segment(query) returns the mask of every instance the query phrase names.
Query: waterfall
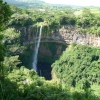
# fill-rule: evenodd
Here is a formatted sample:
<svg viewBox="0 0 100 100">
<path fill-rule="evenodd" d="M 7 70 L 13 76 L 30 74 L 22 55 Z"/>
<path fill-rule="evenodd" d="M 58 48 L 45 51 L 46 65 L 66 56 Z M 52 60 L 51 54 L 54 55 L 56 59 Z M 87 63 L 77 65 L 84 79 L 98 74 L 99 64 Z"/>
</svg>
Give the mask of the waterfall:
<svg viewBox="0 0 100 100">
<path fill-rule="evenodd" d="M 37 73 L 37 59 L 38 51 L 40 44 L 42 31 L 42 26 L 41 24 L 40 29 L 39 36 L 37 41 L 35 45 L 34 54 L 33 58 L 32 69 L 34 69 Z M 38 29 L 37 27 L 37 31 L 38 33 Z"/>
</svg>

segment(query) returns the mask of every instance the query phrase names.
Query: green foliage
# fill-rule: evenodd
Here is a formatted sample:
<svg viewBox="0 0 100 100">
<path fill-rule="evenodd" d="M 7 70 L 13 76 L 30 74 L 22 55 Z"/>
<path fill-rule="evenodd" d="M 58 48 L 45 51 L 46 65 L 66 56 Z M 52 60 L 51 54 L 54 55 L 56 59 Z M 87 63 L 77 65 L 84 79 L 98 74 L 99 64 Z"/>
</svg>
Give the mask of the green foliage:
<svg viewBox="0 0 100 100">
<path fill-rule="evenodd" d="M 0 63 L 1 61 L 4 61 L 4 56 L 5 56 L 4 50 L 5 50 L 4 45 L 0 42 Z M 0 38 L 2 38 L 2 36 L 0 35 Z M 1 41 L 1 40 L 0 40 Z"/>
<path fill-rule="evenodd" d="M 87 79 L 83 85 L 83 88 L 86 92 L 86 89 L 89 89 L 91 87 L 89 81 L 88 83 Z"/>
<path fill-rule="evenodd" d="M 22 63 L 20 65 L 24 66 L 30 69 L 32 68 L 32 64 L 33 60 L 32 62 L 33 58 L 33 55 L 32 57 L 33 53 L 33 49 L 31 49 L 35 47 L 33 45 L 29 45 L 25 47 L 24 48 L 22 52 L 22 53 L 19 54 L 19 59 Z"/>
<path fill-rule="evenodd" d="M 10 73 L 13 69 L 16 69 L 16 66 L 20 64 L 21 63 L 19 59 L 18 61 L 18 57 L 19 57 L 17 54 L 16 56 L 6 57 L 5 58 L 3 63 L 4 67 L 4 73 L 6 74 Z"/>
<path fill-rule="evenodd" d="M 13 98 L 18 95 L 17 88 L 17 84 L 16 83 L 12 83 L 9 79 L 4 79 L 4 81 L 1 81 L 0 79 L 0 99 L 3 100 L 14 100 L 12 99 L 16 100 Z"/>
<path fill-rule="evenodd" d="M 17 31 L 13 28 L 8 28 L 1 33 L 3 36 L 3 41 L 4 43 L 10 40 L 13 41 L 11 40 L 18 39 L 20 35 L 20 32 L 15 32 Z"/>
<path fill-rule="evenodd" d="M 1 35 L 1 30 L 2 32 L 5 28 L 5 25 L 9 19 L 10 15 L 11 15 L 11 11 L 10 10 L 9 5 L 1 0 L 0 1 L 0 78 L 1 80 L 3 76 L 4 78 L 4 70 L 3 66 L 2 61 L 4 61 L 5 52 L 3 51 L 5 51 L 4 46 L 2 43 L 3 35 Z"/>
<path fill-rule="evenodd" d="M 12 15 L 11 19 L 7 25 L 9 26 L 10 24 L 10 26 L 19 27 L 19 26 L 24 27 L 22 26 L 26 27 L 30 25 L 38 25 L 38 23 L 42 23 L 43 25 L 48 27 L 49 28 L 51 29 L 48 29 L 48 34 L 50 34 L 54 32 L 57 32 L 57 27 L 64 25 L 70 25 L 77 26 L 81 27 L 76 30 L 80 33 L 84 33 L 83 32 L 85 33 L 100 34 L 100 28 L 99 30 L 100 22 L 99 11 L 96 13 L 91 10 L 96 10 L 94 9 L 96 8 L 89 9 L 91 8 L 82 8 L 84 9 L 80 8 L 80 9 L 76 7 L 76 8 L 65 6 L 65 7 L 45 5 L 41 5 L 41 7 L 36 7 L 36 9 L 32 10 L 34 9 L 19 8 L 14 6 L 10 6 L 10 7 L 12 11 Z M 77 15 L 76 16 L 75 11 L 78 11 L 76 10 L 80 10 L 81 13 Z"/>
<path fill-rule="evenodd" d="M 99 98 L 91 93 L 92 92 L 88 92 L 89 94 L 87 98 L 86 93 L 84 93 L 74 92 L 72 95 L 74 99 L 75 100 L 99 100 Z"/>
<path fill-rule="evenodd" d="M 21 26 L 25 26 L 32 25 L 33 24 L 33 20 L 26 14 L 15 14 L 17 13 L 13 14 L 10 21 L 8 25 L 12 25 Z"/>
<path fill-rule="evenodd" d="M 75 25 L 76 23 L 76 17 L 75 19 L 74 15 L 70 14 L 72 15 L 68 14 L 67 15 L 61 16 L 60 21 L 60 25 Z"/>
<path fill-rule="evenodd" d="M 91 13 L 90 9 L 86 8 L 85 8 L 82 10 L 82 14 L 80 16 L 79 18 L 78 16 L 79 20 L 77 20 L 78 25 L 82 26 L 83 27 L 91 26 L 92 25 L 92 21 L 93 21 L 95 16 L 93 16 L 95 15 Z"/>
<path fill-rule="evenodd" d="M 3 36 L 2 42 L 4 43 L 5 49 L 4 48 L 5 52 L 5 57 L 6 55 L 8 59 L 9 58 L 12 56 L 17 55 L 23 51 L 23 47 L 21 46 L 20 45 L 20 37 L 19 39 L 20 33 L 18 32 L 16 32 L 14 28 L 9 28 L 7 29 L 1 32 L 3 33 L 1 33 Z"/>
<path fill-rule="evenodd" d="M 100 70 L 99 72 L 100 66 L 99 68 L 100 60 L 100 49 L 95 48 L 86 46 L 77 45 L 73 43 L 62 55 L 61 58 L 52 65 L 54 71 L 57 77 L 58 78 L 59 78 L 61 83 L 57 84 L 56 82 L 50 81 L 46 81 L 43 77 L 39 77 L 34 70 L 30 70 L 25 68 L 26 67 L 30 68 L 32 61 L 33 46 L 31 45 L 26 46 L 28 47 L 22 46 L 20 46 L 20 38 L 19 40 L 20 33 L 16 32 L 13 28 L 9 28 L 1 33 L 3 36 L 0 35 L 0 91 L 0 100 L 54 100 L 100 100 L 99 98 L 92 94 L 90 87 L 91 86 L 95 84 L 100 85 Z M 33 11 L 31 8 L 30 10 L 14 7 L 16 6 L 9 6 L 1 0 L 0 3 L 1 10 L 0 19 L 0 31 L 4 30 L 4 25 L 7 23 L 7 25 L 11 27 L 13 26 L 17 29 L 19 27 L 27 27 L 34 24 L 38 25 L 40 23 L 44 24 L 43 29 L 43 35 L 46 36 L 51 33 L 58 32 L 58 26 L 65 25 L 77 25 L 81 26 L 80 30 L 78 31 L 89 33 L 99 34 L 100 32 L 100 20 L 99 22 L 100 17 L 98 15 L 94 15 L 89 9 L 85 8 L 83 10 L 81 15 L 77 16 L 74 15 L 74 10 L 69 7 L 64 7 L 46 6 L 46 5 L 41 7 L 43 8 L 47 8 L 41 10 L 40 8 Z M 42 59 L 39 59 L 39 61 L 46 61 L 51 63 L 52 62 L 59 57 L 55 56 L 58 55 L 59 53 L 59 49 L 57 54 L 57 49 L 59 45 L 55 43 L 51 43 L 51 44 L 46 43 L 44 44 L 46 48 L 46 49 L 50 50 L 52 58 L 46 57 L 43 56 L 45 55 L 40 55 Z M 73 92 L 72 95 L 67 91 L 66 90 L 72 86 L 75 87 L 83 88 L 85 90 L 82 92 Z M 11 20 L 10 19 L 8 24 L 7 22 L 8 20 L 11 14 L 10 9 L 11 8 L 12 9 L 12 13 Z M 65 46 L 62 46 L 62 52 L 65 48 Z M 4 42 L 5 48 L 2 44 L 2 40 Z M 4 51 L 6 51 L 6 56 L 4 60 L 5 55 Z M 36 32 L 36 28 L 32 31 Z M 50 7 L 50 10 L 46 9 Z M 25 65 L 25 67 L 24 67 L 20 65 Z M 45 59 L 42 58 L 44 57 Z"/>
<path fill-rule="evenodd" d="M 58 60 L 54 63 L 53 63 L 52 67 L 54 72 L 59 79 L 65 83 L 70 84 L 68 85 L 73 86 L 73 84 L 77 87 L 82 88 L 82 84 L 86 81 L 84 80 L 88 80 L 91 85 L 95 84 L 100 85 L 98 81 L 96 81 L 100 78 L 99 75 L 100 71 L 99 70 L 99 66 L 100 56 L 99 58 L 100 53 L 100 49 L 92 47 L 85 46 L 79 45 L 74 46 L 76 45 L 73 46 L 68 46 L 70 47 L 66 49 L 66 50 L 62 55 L 59 60 Z M 88 88 L 87 86 L 86 88 Z"/>
<path fill-rule="evenodd" d="M 11 14 L 10 9 L 7 3 L 5 3 L 1 0 L 0 1 L 0 31 L 4 30 L 5 25 L 7 22 Z M 3 37 L 3 34 L 2 36 L 0 32 L 0 62 L 4 60 L 4 54 L 5 56 L 4 51 L 4 47 L 1 41 L 2 41 Z"/>
<path fill-rule="evenodd" d="M 0 99 L 3 100 L 52 100 L 50 99 L 55 100 L 72 100 L 70 99 L 75 100 L 100 100 L 99 98 L 94 95 L 91 94 L 91 92 L 87 92 L 89 93 L 88 97 L 86 97 L 86 93 L 82 92 L 84 93 L 78 92 L 73 92 L 71 96 L 71 94 L 69 94 L 69 92 L 64 89 L 62 89 L 61 85 L 56 83 L 57 82 L 51 81 L 47 81 L 43 78 L 38 76 L 34 70 L 29 70 L 22 66 L 22 67 L 15 69 L 11 72 L 5 77 L 4 81 L 1 81 L 0 79 L 0 91 L 1 89 L 0 95 Z"/>
<path fill-rule="evenodd" d="M 0 31 L 4 30 L 5 26 L 5 25 L 9 19 L 11 15 L 11 12 L 9 6 L 6 2 L 4 2 L 1 0 L 0 1 Z"/>
<path fill-rule="evenodd" d="M 43 77 L 38 77 L 35 71 L 33 70 L 29 70 L 24 67 L 19 68 L 21 69 L 15 69 L 10 73 L 7 75 L 4 81 L 4 82 L 3 84 L 1 80 L 0 83 L 0 87 L 1 91 L 0 94 L 0 99 L 13 100 L 13 99 L 16 100 L 28 100 L 30 99 L 35 100 L 33 99 L 38 100 L 44 100 L 59 99 L 57 98 L 64 100 L 70 96 L 66 94 L 65 91 L 60 88 L 59 85 L 58 85 L 54 82 L 46 82 Z"/>
</svg>

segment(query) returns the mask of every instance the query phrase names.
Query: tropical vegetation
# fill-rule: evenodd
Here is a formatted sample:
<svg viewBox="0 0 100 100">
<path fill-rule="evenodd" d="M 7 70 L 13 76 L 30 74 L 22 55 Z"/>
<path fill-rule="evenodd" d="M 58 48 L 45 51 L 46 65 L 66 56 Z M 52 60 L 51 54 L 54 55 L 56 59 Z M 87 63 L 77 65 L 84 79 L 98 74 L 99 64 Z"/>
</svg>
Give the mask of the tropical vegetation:
<svg viewBox="0 0 100 100">
<path fill-rule="evenodd" d="M 32 52 L 30 52 L 30 45 L 25 46 L 21 45 L 21 41 L 20 38 L 23 34 L 17 30 L 17 29 L 21 27 L 38 26 L 39 24 L 43 24 L 43 31 L 46 35 L 47 31 L 51 35 L 52 31 L 56 31 L 56 26 L 60 26 L 59 27 L 68 25 L 73 26 L 78 26 L 78 32 L 80 33 L 84 32 L 99 35 L 100 33 L 100 26 L 99 28 L 100 23 L 99 18 L 100 20 L 99 13 L 100 13 L 99 8 L 93 8 L 94 9 L 96 9 L 97 13 L 94 13 L 92 9 L 92 8 L 80 8 L 74 7 L 72 8 L 68 6 L 67 7 L 46 5 L 39 5 L 37 8 L 31 7 L 28 9 L 22 7 L 22 8 L 17 7 L 13 5 L 9 5 L 1 0 L 0 1 L 0 100 L 100 100 L 100 87 L 100 70 L 99 72 L 100 66 L 99 67 L 100 61 L 100 50 L 99 48 L 82 45 L 77 45 L 74 43 L 66 48 L 66 49 L 59 58 L 59 59 L 55 61 L 51 59 L 49 61 L 47 57 L 47 60 L 45 61 L 55 62 L 52 65 L 52 73 L 53 79 L 49 81 L 47 81 L 44 77 L 40 77 L 32 68 L 32 70 L 25 68 L 29 66 L 30 66 L 30 62 L 32 61 Z M 56 43 L 46 44 L 46 47 L 51 48 L 55 48 L 51 51 L 54 53 L 57 45 Z M 46 8 L 50 8 L 49 10 Z"/>
</svg>

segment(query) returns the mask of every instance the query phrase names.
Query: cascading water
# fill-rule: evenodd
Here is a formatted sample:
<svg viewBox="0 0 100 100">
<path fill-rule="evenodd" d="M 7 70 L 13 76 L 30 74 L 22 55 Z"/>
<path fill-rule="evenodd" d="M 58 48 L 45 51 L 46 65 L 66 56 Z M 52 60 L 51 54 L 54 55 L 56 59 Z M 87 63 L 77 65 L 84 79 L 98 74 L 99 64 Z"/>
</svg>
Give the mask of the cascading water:
<svg viewBox="0 0 100 100">
<path fill-rule="evenodd" d="M 42 31 L 42 26 L 41 24 L 40 29 L 38 40 L 35 46 L 34 54 L 33 58 L 32 69 L 34 69 L 37 73 L 37 59 L 38 51 L 40 44 Z M 38 33 L 38 28 L 37 31 Z"/>
</svg>

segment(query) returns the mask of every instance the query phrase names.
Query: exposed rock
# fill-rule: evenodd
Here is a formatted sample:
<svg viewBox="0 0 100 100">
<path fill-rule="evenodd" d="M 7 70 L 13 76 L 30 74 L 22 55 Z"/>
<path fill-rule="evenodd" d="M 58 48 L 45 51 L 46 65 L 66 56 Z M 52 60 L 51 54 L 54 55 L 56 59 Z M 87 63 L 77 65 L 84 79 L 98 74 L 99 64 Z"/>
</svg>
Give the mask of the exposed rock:
<svg viewBox="0 0 100 100">
<path fill-rule="evenodd" d="M 52 55 L 51 51 L 47 48 L 45 47 L 47 46 L 41 45 L 39 51 L 39 52 L 45 56 L 52 56 Z"/>
<path fill-rule="evenodd" d="M 56 42 L 69 44 L 74 43 L 78 44 L 87 45 L 91 46 L 100 47 L 100 36 L 93 34 L 84 33 L 80 34 L 77 30 L 78 30 L 78 27 L 68 26 L 64 26 L 60 28 L 61 27 L 56 27 L 60 29 L 55 29 L 58 31 L 54 32 L 51 32 L 51 34 L 47 35 L 48 33 L 47 34 L 42 36 L 41 42 Z M 36 27 L 35 27 L 29 26 L 31 27 L 23 27 L 19 29 L 22 35 L 21 36 L 21 42 L 24 44 L 22 45 L 30 44 L 34 43 L 37 39 L 36 34 Z M 44 34 L 43 32 L 42 34 Z"/>
</svg>

